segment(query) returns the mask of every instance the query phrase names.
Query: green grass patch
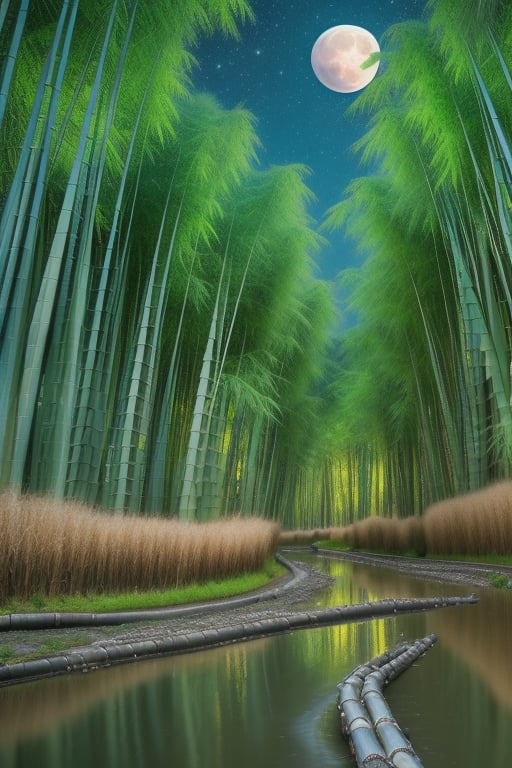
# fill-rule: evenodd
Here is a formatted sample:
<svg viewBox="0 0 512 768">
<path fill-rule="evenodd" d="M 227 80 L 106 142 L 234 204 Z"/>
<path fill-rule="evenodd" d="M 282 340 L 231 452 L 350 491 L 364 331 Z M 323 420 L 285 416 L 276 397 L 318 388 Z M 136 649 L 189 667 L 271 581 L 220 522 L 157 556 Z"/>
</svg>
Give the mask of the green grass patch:
<svg viewBox="0 0 512 768">
<path fill-rule="evenodd" d="M 60 638 L 52 637 L 44 640 L 33 650 L 25 650 L 22 652 L 10 645 L 4 645 L 0 646 L 0 665 L 13 664 L 22 661 L 26 661 L 40 658 L 63 651 L 67 651 L 71 648 L 90 645 L 91 641 L 91 636 L 85 635 L 76 635 L 72 637 Z"/>
<path fill-rule="evenodd" d="M 116 594 L 93 594 L 49 597 L 37 594 L 25 601 L 12 600 L 0 607 L 0 614 L 43 612 L 76 612 L 93 613 L 151 609 L 232 597 L 260 588 L 288 571 L 273 558 L 268 558 L 261 570 L 220 581 L 209 581 L 203 584 L 193 584 L 180 588 L 139 592 L 138 591 Z"/>
<path fill-rule="evenodd" d="M 512 581 L 510 577 L 505 574 L 500 573 L 496 573 L 489 576 L 489 581 L 492 586 L 496 588 L 503 589 L 508 589 L 512 588 Z"/>
<path fill-rule="evenodd" d="M 352 549 L 349 544 L 345 542 L 332 540 L 328 539 L 329 540 L 320 540 L 315 542 L 314 545 L 320 549 L 326 549 L 340 551 L 349 551 Z"/>
<path fill-rule="evenodd" d="M 5 664 L 15 659 L 15 651 L 11 646 L 7 645 L 0 645 L 0 665 Z"/>
<path fill-rule="evenodd" d="M 381 548 L 357 548 L 350 545 L 345 542 L 329 540 L 315 542 L 315 546 L 321 549 L 350 552 L 359 552 L 378 555 L 385 555 L 407 557 L 421 557 L 414 551 L 410 550 L 406 552 L 387 551 Z"/>
<path fill-rule="evenodd" d="M 27 660 L 31 658 L 36 658 L 50 654 L 54 654 L 62 651 L 67 650 L 71 647 L 78 647 L 91 644 L 91 639 L 89 635 L 75 635 L 70 642 L 70 638 L 66 638 L 62 639 L 53 637 L 45 640 L 44 641 L 37 650 L 22 655 L 23 660 Z"/>
</svg>

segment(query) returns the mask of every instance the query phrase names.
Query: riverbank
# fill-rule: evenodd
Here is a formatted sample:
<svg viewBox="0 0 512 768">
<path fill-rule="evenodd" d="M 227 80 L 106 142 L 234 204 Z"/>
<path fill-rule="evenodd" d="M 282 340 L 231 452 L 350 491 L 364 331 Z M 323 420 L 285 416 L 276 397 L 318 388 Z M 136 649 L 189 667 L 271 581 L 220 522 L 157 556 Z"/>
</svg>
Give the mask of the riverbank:
<svg viewBox="0 0 512 768">
<path fill-rule="evenodd" d="M 170 609 L 165 619 L 135 621 L 117 626 L 79 626 L 71 628 L 37 629 L 7 631 L 1 636 L 4 660 L 10 668 L 29 659 L 42 660 L 52 659 L 58 672 L 72 671 L 75 667 L 85 670 L 101 666 L 101 649 L 119 650 L 119 661 L 137 658 L 137 650 L 155 653 L 155 648 L 161 648 L 163 652 L 183 652 L 201 646 L 201 641 L 209 638 L 212 644 L 225 641 L 226 628 L 238 627 L 231 640 L 238 640 L 272 631 L 285 631 L 299 626 L 301 621 L 314 626 L 319 612 L 305 612 L 301 607 L 330 585 L 331 578 L 312 567 L 291 562 L 290 574 L 252 595 L 231 600 Z M 320 554 L 332 557 L 339 557 L 380 567 L 388 567 L 422 578 L 466 585 L 489 586 L 489 581 L 479 566 L 441 561 L 418 561 L 407 558 L 388 558 L 384 556 L 327 551 Z M 426 610 L 427 606 L 415 607 L 411 606 L 397 606 L 401 610 Z M 9 682 L 7 670 L 4 666 L 4 684 Z M 389 602 L 388 610 L 392 612 L 397 608 Z M 358 620 L 357 612 L 353 612 L 351 620 Z M 74 658 L 74 666 L 70 667 L 69 658 Z M 365 618 L 372 618 L 367 610 Z M 491 565 L 486 570 L 495 570 Z"/>
<path fill-rule="evenodd" d="M 288 573 L 252 593 L 228 599 L 174 607 L 167 609 L 165 618 L 160 618 L 162 611 L 145 612 L 133 611 L 128 622 L 127 613 L 125 624 L 114 621 L 99 625 L 95 620 L 87 621 L 86 617 L 74 627 L 62 627 L 63 621 L 57 621 L 61 625 L 50 628 L 37 629 L 37 617 L 18 617 L 18 629 L 10 629 L 7 616 L 0 623 L 0 660 L 9 663 L 47 657 L 68 649 L 76 650 L 106 642 L 118 645 L 164 637 L 179 636 L 226 626 L 282 616 L 293 607 L 311 600 L 315 595 L 328 587 L 332 580 L 325 574 L 302 564 L 298 569 L 293 562 L 288 561 L 290 565 Z M 49 617 L 40 614 L 41 624 Z M 151 621 L 147 613 L 152 613 Z"/>
<path fill-rule="evenodd" d="M 462 584 L 470 586 L 487 587 L 491 586 L 490 580 L 493 575 L 502 574 L 509 577 L 512 583 L 512 566 L 497 564 L 449 560 L 442 560 L 377 554 L 344 550 L 340 551 L 325 549 L 318 549 L 317 552 L 323 556 L 343 559 L 353 562 L 376 567 L 387 568 L 400 572 L 412 577 L 424 580 Z"/>
</svg>

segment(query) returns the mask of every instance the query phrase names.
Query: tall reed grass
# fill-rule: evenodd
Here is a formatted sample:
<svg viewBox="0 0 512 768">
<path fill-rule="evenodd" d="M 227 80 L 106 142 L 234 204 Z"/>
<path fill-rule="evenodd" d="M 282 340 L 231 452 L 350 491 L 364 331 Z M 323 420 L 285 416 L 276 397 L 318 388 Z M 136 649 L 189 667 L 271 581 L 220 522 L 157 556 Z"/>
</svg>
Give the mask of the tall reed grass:
<svg viewBox="0 0 512 768">
<path fill-rule="evenodd" d="M 402 554 L 408 552 L 420 555 L 430 554 L 493 555 L 512 555 L 512 481 L 503 481 L 480 490 L 440 501 L 427 508 L 421 517 L 413 516 L 401 519 L 391 518 L 370 517 L 345 527 L 328 529 L 329 536 L 320 537 L 342 542 L 351 548 Z"/>
<path fill-rule="evenodd" d="M 504 481 L 487 487 L 478 491 L 442 501 L 430 506 L 424 513 L 424 524 L 426 545 L 429 552 L 433 554 L 451 553 L 480 555 L 487 554 L 506 555 L 512 553 L 512 481 Z"/>
<path fill-rule="evenodd" d="M 0 496 L 0 602 L 14 597 L 25 598 L 38 593 L 46 595 L 161 589 L 225 578 L 259 569 L 276 548 L 280 529 L 277 523 L 256 517 L 237 517 L 202 523 L 189 523 L 165 518 L 149 518 L 100 513 L 78 503 L 60 502 L 52 498 L 3 492 Z"/>
<path fill-rule="evenodd" d="M 365 549 L 393 553 L 402 553 L 412 550 L 422 553 L 423 547 L 421 532 L 421 518 L 392 519 L 373 516 L 347 526 L 331 531 L 331 540 L 340 542 L 353 549 Z"/>
<path fill-rule="evenodd" d="M 284 546 L 306 546 L 312 544 L 320 539 L 325 540 L 330 539 L 331 533 L 331 529 L 298 529 L 294 530 L 282 530 L 279 536 L 279 545 Z"/>
</svg>

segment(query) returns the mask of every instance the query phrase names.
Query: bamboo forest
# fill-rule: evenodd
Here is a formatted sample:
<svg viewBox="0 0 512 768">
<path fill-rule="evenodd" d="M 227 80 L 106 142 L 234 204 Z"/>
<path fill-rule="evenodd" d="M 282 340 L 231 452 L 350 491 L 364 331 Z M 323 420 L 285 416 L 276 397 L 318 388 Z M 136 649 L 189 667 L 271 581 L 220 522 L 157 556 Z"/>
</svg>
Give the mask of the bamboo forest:
<svg viewBox="0 0 512 768">
<path fill-rule="evenodd" d="M 254 16 L 247 0 L 1 0 L 0 13 L 0 490 L 14 488 L 135 514 L 166 515 L 193 522 L 234 515 L 263 515 L 290 529 L 344 525 L 371 515 L 402 517 L 420 513 L 428 504 L 510 477 L 512 466 L 511 346 L 512 331 L 512 5 L 504 0 L 429 0 L 423 18 L 390 26 L 384 37 L 380 75 L 348 107 L 366 123 L 356 146 L 360 173 L 320 221 L 314 220 L 307 165 L 267 165 L 262 159 L 256 116 L 242 105 L 227 109 L 214 95 L 194 89 L 195 45 L 216 31 L 232 39 Z M 357 243 L 362 263 L 341 271 L 342 307 L 329 280 L 321 278 L 315 262 L 325 241 L 341 227 Z"/>
</svg>

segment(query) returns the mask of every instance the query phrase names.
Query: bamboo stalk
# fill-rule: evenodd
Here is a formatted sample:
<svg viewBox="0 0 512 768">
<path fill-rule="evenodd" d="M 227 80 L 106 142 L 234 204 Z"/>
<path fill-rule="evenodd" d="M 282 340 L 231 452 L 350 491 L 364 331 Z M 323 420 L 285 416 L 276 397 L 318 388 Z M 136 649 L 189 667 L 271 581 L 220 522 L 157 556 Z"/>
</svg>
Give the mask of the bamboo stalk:
<svg viewBox="0 0 512 768">
<path fill-rule="evenodd" d="M 4 70 L 2 81 L 0 85 L 0 126 L 2 125 L 13 75 L 16 59 L 17 52 L 20 44 L 28 12 L 29 4 L 29 0 L 22 0 L 18 12 L 17 20 L 15 26 Z M 0 10 L 0 29 L 1 31 L 6 16 L 9 3 L 2 3 Z"/>
</svg>

